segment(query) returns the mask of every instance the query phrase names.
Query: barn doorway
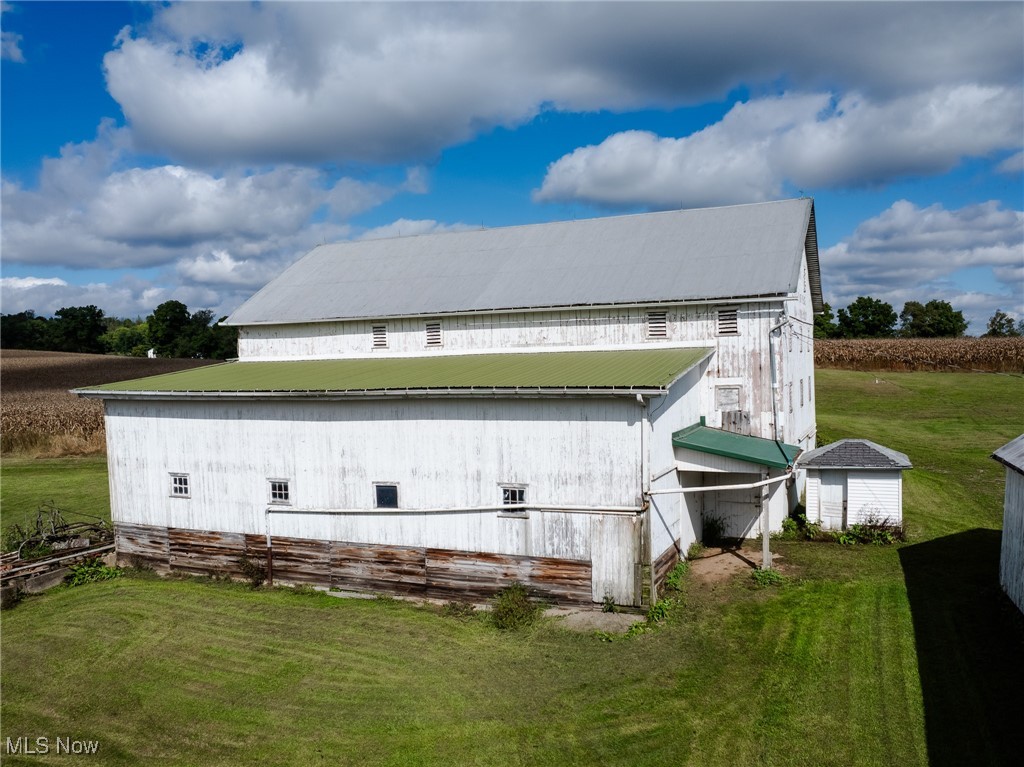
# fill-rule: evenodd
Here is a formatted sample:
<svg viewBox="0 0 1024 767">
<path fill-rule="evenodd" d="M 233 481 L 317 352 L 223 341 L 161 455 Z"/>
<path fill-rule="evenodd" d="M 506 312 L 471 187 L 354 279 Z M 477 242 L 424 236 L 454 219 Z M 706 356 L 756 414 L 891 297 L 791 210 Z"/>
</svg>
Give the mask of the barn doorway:
<svg viewBox="0 0 1024 767">
<path fill-rule="evenodd" d="M 847 490 L 846 471 L 822 470 L 820 474 L 819 509 L 819 518 L 826 529 L 845 529 L 846 525 Z"/>
</svg>

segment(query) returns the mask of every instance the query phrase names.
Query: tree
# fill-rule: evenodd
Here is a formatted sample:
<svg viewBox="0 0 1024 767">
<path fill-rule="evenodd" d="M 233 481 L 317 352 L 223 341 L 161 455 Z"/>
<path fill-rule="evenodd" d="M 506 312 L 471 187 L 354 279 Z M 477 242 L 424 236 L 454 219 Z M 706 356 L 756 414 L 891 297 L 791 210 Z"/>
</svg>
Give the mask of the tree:
<svg viewBox="0 0 1024 767">
<path fill-rule="evenodd" d="M 1013 318 L 998 308 L 987 324 L 987 331 L 983 336 L 990 337 L 1016 337 L 1022 335 L 1024 322 L 1019 323 L 1015 325 Z"/>
<path fill-rule="evenodd" d="M 101 337 L 106 348 L 112 353 L 123 356 L 145 356 L 149 346 L 148 329 L 146 323 L 126 321 L 124 324 L 114 327 Z"/>
<path fill-rule="evenodd" d="M 897 319 L 896 312 L 890 304 L 874 298 L 860 296 L 845 309 L 840 309 L 838 313 L 838 336 L 844 338 L 864 338 L 889 337 L 893 335 Z"/>
<path fill-rule="evenodd" d="M 829 303 L 824 303 L 822 313 L 814 315 L 814 327 L 813 334 L 815 339 L 824 339 L 837 337 L 838 332 L 838 328 L 835 322 L 835 316 Z"/>
<path fill-rule="evenodd" d="M 88 305 L 83 307 L 63 307 L 56 312 L 54 320 L 48 325 L 52 333 L 51 340 L 52 348 L 60 351 L 90 353 L 102 353 L 103 345 L 100 339 L 105 330 L 103 311 L 94 305 Z"/>
<path fill-rule="evenodd" d="M 179 354 L 179 347 L 189 327 L 191 316 L 186 305 L 176 300 L 171 300 L 160 304 L 146 320 L 149 333 L 149 338 L 159 356 L 167 357 L 184 356 L 192 356 Z"/>
<path fill-rule="evenodd" d="M 7 349 L 28 349 L 45 350 L 49 348 L 49 332 L 48 328 L 49 320 L 43 317 L 37 317 L 33 311 L 29 310 L 13 314 L 7 314 L 0 316 L 0 347 Z"/>
<path fill-rule="evenodd" d="M 969 325 L 960 311 L 955 311 L 948 301 L 931 300 L 924 304 L 914 301 L 906 302 L 900 316 L 900 335 L 904 337 L 925 338 L 948 337 L 958 337 L 963 335 Z"/>
</svg>

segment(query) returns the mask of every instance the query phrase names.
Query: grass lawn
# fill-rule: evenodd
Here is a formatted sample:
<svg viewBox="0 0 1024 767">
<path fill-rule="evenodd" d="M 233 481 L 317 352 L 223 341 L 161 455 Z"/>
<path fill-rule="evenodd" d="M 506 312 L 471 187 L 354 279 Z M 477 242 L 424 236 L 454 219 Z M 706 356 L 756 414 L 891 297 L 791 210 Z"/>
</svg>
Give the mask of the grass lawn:
<svg viewBox="0 0 1024 767">
<path fill-rule="evenodd" d="M 906 475 L 905 514 L 917 537 L 908 545 L 886 548 L 779 542 L 773 545 L 790 572 L 783 586 L 757 590 L 744 578 L 713 588 L 684 578 L 681 600 L 661 627 L 633 639 L 606 642 L 595 636 L 569 633 L 548 622 L 526 632 L 503 635 L 480 622 L 444 617 L 437 609 L 386 600 L 345 600 L 284 590 L 251 591 L 241 585 L 129 577 L 33 597 L 3 616 L 3 712 L 0 741 L 19 736 L 100 740 L 100 758 L 50 754 L 35 761 L 7 756 L 3 763 L 223 765 L 352 764 L 407 765 L 524 764 L 833 765 L 1014 764 L 1024 750 L 1024 626 L 996 585 L 1002 477 L 989 452 L 1013 437 L 1024 421 L 1020 380 L 995 375 L 883 374 L 818 372 L 818 421 L 827 439 L 862 435 L 909 454 L 916 468 Z M 34 475 L 4 461 L 4 506 L 21 481 Z M 93 476 L 85 461 L 61 470 L 70 475 Z"/>
<path fill-rule="evenodd" d="M 22 525 L 34 521 L 39 504 L 53 502 L 70 521 L 79 520 L 78 514 L 96 516 L 110 522 L 110 506 L 106 459 L 104 455 L 82 457 L 43 459 L 4 456 L 0 464 L 0 520 L 4 526 L 17 523 Z"/>
</svg>

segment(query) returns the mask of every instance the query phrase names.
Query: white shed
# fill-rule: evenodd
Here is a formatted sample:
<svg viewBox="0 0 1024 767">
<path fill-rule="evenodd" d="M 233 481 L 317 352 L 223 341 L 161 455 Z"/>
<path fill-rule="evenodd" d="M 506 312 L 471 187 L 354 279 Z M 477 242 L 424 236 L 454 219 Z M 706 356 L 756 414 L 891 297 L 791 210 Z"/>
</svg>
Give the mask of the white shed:
<svg viewBox="0 0 1024 767">
<path fill-rule="evenodd" d="M 992 457 L 1006 467 L 1006 477 L 1003 527 L 1000 562 L 1000 583 L 1012 601 L 1024 612 L 1024 433 L 993 453 Z"/>
<path fill-rule="evenodd" d="M 912 468 L 909 456 L 864 439 L 844 439 L 805 453 L 799 460 L 799 467 L 807 471 L 806 494 L 806 514 L 809 521 L 820 522 L 825 529 L 844 529 L 849 525 L 875 521 L 886 521 L 892 524 L 902 524 L 902 470 Z"/>
</svg>

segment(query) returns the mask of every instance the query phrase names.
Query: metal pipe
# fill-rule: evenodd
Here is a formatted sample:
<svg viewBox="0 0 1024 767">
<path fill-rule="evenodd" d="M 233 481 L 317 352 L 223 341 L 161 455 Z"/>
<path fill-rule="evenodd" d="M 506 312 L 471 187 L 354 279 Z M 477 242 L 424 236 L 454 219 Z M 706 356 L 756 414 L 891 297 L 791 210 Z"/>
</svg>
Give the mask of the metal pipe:
<svg viewBox="0 0 1024 767">
<path fill-rule="evenodd" d="M 757 488 L 789 479 L 792 475 L 788 473 L 780 476 L 756 482 L 750 483 L 731 485 L 707 486 L 683 488 L 675 488 L 649 491 L 646 495 L 653 495 L 694 493 L 723 490 L 737 490 Z"/>
<path fill-rule="evenodd" d="M 266 514 L 309 514 L 332 515 L 404 515 L 460 513 L 477 513 L 491 511 L 505 511 L 509 512 L 532 511 L 578 513 L 618 516 L 626 516 L 640 514 L 647 508 L 646 504 L 633 507 L 568 506 L 544 504 L 520 504 L 514 505 L 499 504 L 483 506 L 461 507 L 446 507 L 419 509 L 383 509 L 379 508 L 365 509 L 308 509 L 266 508 Z"/>
</svg>

